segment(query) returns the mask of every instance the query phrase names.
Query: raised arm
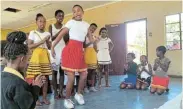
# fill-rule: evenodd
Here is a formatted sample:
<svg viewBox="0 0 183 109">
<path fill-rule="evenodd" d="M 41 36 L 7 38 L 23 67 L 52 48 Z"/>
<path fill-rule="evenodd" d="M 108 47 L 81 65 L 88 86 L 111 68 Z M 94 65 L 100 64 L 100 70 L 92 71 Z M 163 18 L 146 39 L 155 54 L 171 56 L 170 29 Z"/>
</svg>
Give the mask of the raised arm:
<svg viewBox="0 0 183 109">
<path fill-rule="evenodd" d="M 69 30 L 68 28 L 63 28 L 59 34 L 54 41 L 51 47 L 51 52 L 53 57 L 55 57 L 55 53 L 54 49 L 55 47 L 62 38 L 64 36 L 67 34 L 68 34 Z"/>
<path fill-rule="evenodd" d="M 58 32 L 56 32 L 58 33 L 53 36 L 52 31 L 52 25 L 49 26 L 49 31 L 51 35 L 51 40 L 54 41 L 61 31 L 61 30 Z"/>
<path fill-rule="evenodd" d="M 62 38 L 64 36 L 69 32 L 69 29 L 67 28 L 63 28 L 60 32 L 58 36 L 56 38 L 53 43 L 52 48 L 54 48 Z"/>
</svg>

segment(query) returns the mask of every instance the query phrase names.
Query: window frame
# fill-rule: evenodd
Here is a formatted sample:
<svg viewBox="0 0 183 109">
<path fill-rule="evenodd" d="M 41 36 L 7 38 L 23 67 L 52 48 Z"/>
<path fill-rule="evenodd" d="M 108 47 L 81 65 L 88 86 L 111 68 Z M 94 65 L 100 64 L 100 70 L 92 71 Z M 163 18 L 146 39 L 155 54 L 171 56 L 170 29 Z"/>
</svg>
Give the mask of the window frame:
<svg viewBox="0 0 183 109">
<path fill-rule="evenodd" d="M 182 33 L 183 33 L 183 29 L 181 28 L 183 24 L 182 23 L 183 23 L 183 18 L 181 17 L 181 14 L 183 14 L 183 13 L 170 14 L 170 15 L 167 15 L 165 16 L 165 36 L 166 36 L 166 47 L 168 44 L 167 44 L 168 42 L 171 42 L 171 41 L 168 40 L 167 38 L 167 33 L 179 33 L 180 34 L 180 40 L 178 40 L 180 44 L 180 49 L 168 49 L 169 51 L 173 51 L 173 50 L 182 50 L 183 47 L 182 43 L 183 44 L 183 39 L 182 39 L 182 36 L 183 34 Z M 166 22 L 166 19 L 168 16 L 171 16 L 171 15 L 179 15 L 179 22 L 168 23 Z M 176 24 L 179 23 L 179 31 L 174 31 L 174 32 L 167 32 L 167 25 Z M 173 41 L 172 42 L 173 42 Z"/>
</svg>

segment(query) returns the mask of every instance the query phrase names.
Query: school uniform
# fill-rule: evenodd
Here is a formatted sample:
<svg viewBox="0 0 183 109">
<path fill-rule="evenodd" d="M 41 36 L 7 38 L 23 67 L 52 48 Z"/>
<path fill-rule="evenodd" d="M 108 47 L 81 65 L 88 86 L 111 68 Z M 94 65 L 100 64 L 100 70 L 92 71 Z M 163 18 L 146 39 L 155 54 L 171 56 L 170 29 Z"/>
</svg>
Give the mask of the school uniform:
<svg viewBox="0 0 183 109">
<path fill-rule="evenodd" d="M 24 79 L 24 78 L 19 72 L 14 69 L 7 67 L 6 66 L 3 72 L 1 72 L 1 109 L 34 109 L 36 105 L 36 100 L 37 102 L 39 94 L 40 90 L 40 87 L 36 86 L 29 85 Z"/>
<path fill-rule="evenodd" d="M 65 24 L 65 28 L 68 28 L 69 30 L 69 42 L 67 44 L 64 48 L 62 52 L 62 69 L 66 71 L 67 72 L 86 72 L 87 70 L 87 66 L 85 62 L 84 56 L 83 43 L 84 42 L 88 32 L 89 24 L 87 22 L 83 21 L 77 21 L 73 19 L 71 20 L 70 20 Z"/>
</svg>

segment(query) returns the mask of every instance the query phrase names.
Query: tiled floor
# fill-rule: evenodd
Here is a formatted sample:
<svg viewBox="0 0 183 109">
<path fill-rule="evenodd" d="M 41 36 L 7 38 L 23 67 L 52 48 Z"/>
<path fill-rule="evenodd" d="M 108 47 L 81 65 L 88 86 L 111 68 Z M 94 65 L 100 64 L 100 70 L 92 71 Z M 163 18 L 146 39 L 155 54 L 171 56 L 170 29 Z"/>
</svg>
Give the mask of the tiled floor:
<svg viewBox="0 0 183 109">
<path fill-rule="evenodd" d="M 170 87 L 170 91 L 168 94 L 164 94 L 160 96 L 150 94 L 149 91 L 128 90 L 120 90 L 119 87 L 120 82 L 122 79 L 122 77 L 118 76 L 111 76 L 110 79 L 112 87 L 108 88 L 103 88 L 99 91 L 95 93 L 91 93 L 87 94 L 83 97 L 85 97 L 86 104 L 83 106 L 76 105 L 75 109 L 153 109 L 157 108 L 162 105 L 169 100 L 173 99 L 175 97 L 182 92 L 182 79 L 180 78 L 171 78 Z M 63 100 L 55 100 L 53 99 L 53 95 L 48 96 L 50 97 L 51 104 L 48 106 L 45 105 L 41 107 L 37 107 L 36 109 L 65 109 L 63 105 Z"/>
</svg>

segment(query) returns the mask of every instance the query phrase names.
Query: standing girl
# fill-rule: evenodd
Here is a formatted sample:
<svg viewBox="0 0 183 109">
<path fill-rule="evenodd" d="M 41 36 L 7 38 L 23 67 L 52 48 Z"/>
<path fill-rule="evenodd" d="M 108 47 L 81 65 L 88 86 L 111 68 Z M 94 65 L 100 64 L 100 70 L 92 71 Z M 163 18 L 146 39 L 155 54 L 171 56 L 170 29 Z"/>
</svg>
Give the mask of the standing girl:
<svg viewBox="0 0 183 109">
<path fill-rule="evenodd" d="M 142 55 L 140 58 L 141 64 L 138 65 L 137 73 L 138 73 L 137 81 L 136 88 L 139 89 L 145 90 L 146 89 L 150 86 L 152 73 L 152 68 L 151 64 L 148 64 L 147 57 L 148 56 Z"/>
<path fill-rule="evenodd" d="M 65 43 L 63 39 L 61 39 L 56 47 L 55 46 L 56 52 L 56 56 L 54 60 L 51 54 L 52 71 L 53 69 L 52 74 L 52 81 L 54 93 L 54 97 L 55 99 L 59 99 L 61 96 L 61 98 L 65 97 L 63 95 L 64 77 L 64 72 L 61 68 L 60 63 L 61 65 L 61 55 L 62 51 L 65 46 Z M 55 17 L 57 21 L 55 24 L 51 24 L 49 27 L 49 33 L 50 31 L 52 41 L 54 41 L 58 35 L 60 31 L 63 27 L 62 20 L 63 22 L 64 16 L 64 12 L 62 10 L 58 10 L 56 11 L 55 12 Z M 58 89 L 57 84 L 57 75 L 58 71 L 60 76 L 59 83 L 59 95 L 57 90 Z"/>
<path fill-rule="evenodd" d="M 155 74 L 154 74 L 151 85 L 151 89 L 150 92 L 153 93 L 157 92 L 157 94 L 161 95 L 163 93 L 168 90 L 169 80 L 169 78 L 167 74 L 169 66 L 171 62 L 169 59 L 164 56 L 166 52 L 166 48 L 163 46 L 159 46 L 158 48 L 157 46 L 156 53 L 156 54 L 158 58 L 156 60 L 155 58 L 155 63 L 153 69 Z"/>
<path fill-rule="evenodd" d="M 88 31 L 89 25 L 88 23 L 82 20 L 84 12 L 82 7 L 79 5 L 74 5 L 72 10 L 73 12 L 73 19 L 69 20 L 64 27 L 55 40 L 51 49 L 53 57 L 55 56 L 55 51 L 54 49 L 57 44 L 62 38 L 65 35 L 69 33 L 69 41 L 65 48 L 63 49 L 62 56 L 62 64 L 61 66 L 62 68 L 67 74 L 68 79 L 66 87 L 66 98 L 64 101 L 64 106 L 67 108 L 74 108 L 74 105 L 71 99 L 70 99 L 75 77 L 75 72 L 79 72 L 80 76 L 79 84 L 78 88 L 78 92 L 76 93 L 74 98 L 75 98 L 77 102 L 81 105 L 85 104 L 85 102 L 82 93 L 81 95 L 83 88 L 84 90 L 84 84 L 86 80 L 87 74 L 87 66 L 85 63 L 84 57 L 83 42 L 84 42 L 88 32 L 88 36 L 89 34 L 90 36 L 90 40 L 92 40 L 91 32 L 89 31 Z"/>
<path fill-rule="evenodd" d="M 124 70 L 124 74 L 127 74 L 128 77 L 126 78 L 124 82 L 121 83 L 120 88 L 123 89 L 125 88 L 130 89 L 135 88 L 137 79 L 137 64 L 133 61 L 135 58 L 135 54 L 133 53 L 128 53 L 127 56 L 127 62 L 124 67 L 125 69 Z"/>
<path fill-rule="evenodd" d="M 98 63 L 100 68 L 100 72 L 105 73 L 105 85 L 106 87 L 110 87 L 109 82 L 109 66 L 112 62 L 111 60 L 110 53 L 112 50 L 114 46 L 114 45 L 111 40 L 108 36 L 107 33 L 107 29 L 103 27 L 103 28 L 100 29 L 99 34 L 101 36 L 99 41 L 97 43 L 97 48 L 98 52 L 97 55 Z M 101 77 L 99 77 L 99 87 L 101 87 Z M 111 48 L 110 46 L 111 44 Z"/>
<path fill-rule="evenodd" d="M 86 37 L 85 46 L 85 61 L 88 67 L 88 75 L 86 84 L 87 84 L 87 82 L 91 85 L 90 90 L 91 91 L 95 92 L 97 91 L 94 86 L 95 84 L 95 79 L 97 64 L 97 54 L 95 49 L 94 48 L 96 45 L 96 43 L 94 43 L 90 42 L 89 37 L 90 36 Z M 94 23 L 92 23 L 89 28 L 92 33 L 93 34 L 97 28 L 97 25 Z M 87 88 L 88 85 L 86 85 L 84 91 L 86 92 L 90 92 L 88 90 L 88 86 Z"/>
<path fill-rule="evenodd" d="M 49 104 L 51 103 L 47 100 L 48 80 L 48 76 L 52 74 L 50 63 L 50 59 L 48 51 L 49 46 L 50 48 L 50 44 L 49 37 L 50 39 L 50 34 L 49 32 L 45 32 L 46 19 L 45 18 L 42 14 L 38 13 L 36 17 L 36 23 L 38 27 L 38 29 L 36 30 L 32 30 L 29 35 L 28 44 L 29 48 L 33 50 L 32 57 L 31 57 L 27 71 L 27 79 L 32 79 L 36 77 L 37 75 L 41 74 L 46 76 L 47 80 L 45 84 L 43 86 L 43 103 L 48 105 Z M 42 105 L 40 101 L 38 99 L 37 104 L 38 106 Z"/>
</svg>

